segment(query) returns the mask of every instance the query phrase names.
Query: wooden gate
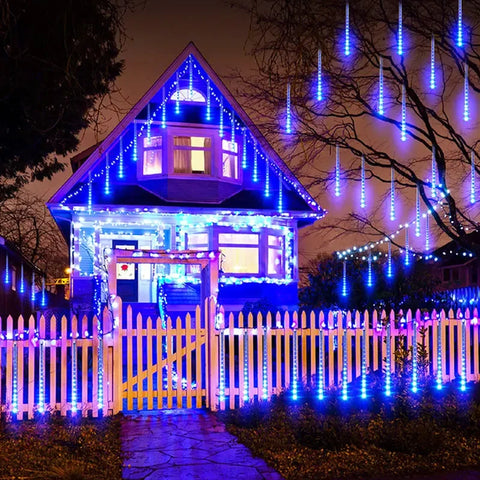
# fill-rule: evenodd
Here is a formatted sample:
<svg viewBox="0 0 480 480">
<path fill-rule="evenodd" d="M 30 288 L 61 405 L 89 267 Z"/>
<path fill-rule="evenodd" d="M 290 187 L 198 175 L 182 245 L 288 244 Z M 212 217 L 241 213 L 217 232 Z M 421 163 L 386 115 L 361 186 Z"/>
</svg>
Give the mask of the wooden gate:
<svg viewBox="0 0 480 480">
<path fill-rule="evenodd" d="M 160 317 L 153 318 L 134 312 L 129 305 L 126 311 L 126 318 L 121 319 L 122 306 L 118 305 L 117 311 L 120 315 L 116 332 L 115 349 L 116 365 L 114 382 L 115 386 L 115 413 L 142 410 L 210 407 L 209 388 L 209 352 L 208 343 L 210 308 L 206 300 L 204 311 L 198 305 L 193 313 L 178 317 L 168 317 L 163 325 Z"/>
</svg>

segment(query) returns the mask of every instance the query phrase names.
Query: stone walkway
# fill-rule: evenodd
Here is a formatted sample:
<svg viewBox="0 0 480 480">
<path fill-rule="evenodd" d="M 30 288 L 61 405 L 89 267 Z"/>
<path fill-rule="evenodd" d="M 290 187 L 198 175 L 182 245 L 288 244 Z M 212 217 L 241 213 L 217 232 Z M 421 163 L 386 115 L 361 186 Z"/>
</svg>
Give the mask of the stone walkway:
<svg viewBox="0 0 480 480">
<path fill-rule="evenodd" d="M 224 425 L 211 413 L 203 410 L 163 410 L 125 417 L 122 428 L 122 448 L 126 458 L 124 465 L 122 478 L 134 480 L 167 480 L 192 479 L 213 480 L 217 479 L 282 480 L 282 477 L 261 459 L 254 457 L 248 448 L 238 442 L 236 438 L 227 432 Z"/>
</svg>

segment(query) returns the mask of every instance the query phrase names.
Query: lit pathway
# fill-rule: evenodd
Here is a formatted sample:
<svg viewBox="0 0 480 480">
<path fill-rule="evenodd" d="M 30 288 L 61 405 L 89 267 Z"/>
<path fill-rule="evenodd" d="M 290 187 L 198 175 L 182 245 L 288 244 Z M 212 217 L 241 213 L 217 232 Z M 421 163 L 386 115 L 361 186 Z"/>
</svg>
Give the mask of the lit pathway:
<svg viewBox="0 0 480 480">
<path fill-rule="evenodd" d="M 260 459 L 253 457 L 249 449 L 237 442 L 236 438 L 227 432 L 223 424 L 212 414 L 203 410 L 165 410 L 125 417 L 122 427 L 122 450 L 126 456 L 122 478 L 134 480 L 212 479 L 281 480 L 281 476 Z"/>
</svg>

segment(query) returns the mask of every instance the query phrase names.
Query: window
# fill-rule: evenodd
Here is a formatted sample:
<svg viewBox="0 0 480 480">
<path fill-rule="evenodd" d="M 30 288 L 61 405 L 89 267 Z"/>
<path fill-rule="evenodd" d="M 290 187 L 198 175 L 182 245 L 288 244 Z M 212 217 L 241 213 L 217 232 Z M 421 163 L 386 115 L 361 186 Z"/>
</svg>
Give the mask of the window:
<svg viewBox="0 0 480 480">
<path fill-rule="evenodd" d="M 174 172 L 184 174 L 210 174 L 211 169 L 212 142 L 210 137 L 206 137 L 174 136 L 173 143 Z"/>
<path fill-rule="evenodd" d="M 144 137 L 143 146 L 143 175 L 153 175 L 162 173 L 162 136 L 151 136 L 149 141 L 149 139 Z"/>
<path fill-rule="evenodd" d="M 222 176 L 229 178 L 238 179 L 238 144 L 235 142 L 231 142 L 226 140 L 222 140 Z"/>
<path fill-rule="evenodd" d="M 189 88 L 183 88 L 178 90 L 178 100 L 182 102 L 186 102 L 205 103 L 206 101 L 205 96 L 199 91 L 194 89 L 190 90 Z M 170 98 L 170 100 L 175 101 L 177 100 L 177 91 L 175 91 Z"/>
<path fill-rule="evenodd" d="M 272 235 L 268 235 L 268 274 L 273 275 L 281 275 L 284 273 L 283 262 L 284 255 L 283 252 L 284 239 L 281 237 Z"/>
<path fill-rule="evenodd" d="M 135 280 L 135 263 L 116 263 L 117 276 L 117 280 Z M 128 245 L 118 244 L 113 246 L 116 249 L 133 250 L 137 247 L 134 245 Z"/>
<path fill-rule="evenodd" d="M 190 250 L 194 250 L 207 251 L 209 247 L 208 248 L 209 242 L 208 233 L 205 232 L 201 233 L 187 233 L 187 248 Z M 199 274 L 201 271 L 200 265 L 194 265 L 187 265 L 187 273 L 194 274 Z"/>
<path fill-rule="evenodd" d="M 247 273 L 254 274 L 259 274 L 259 234 L 254 234 L 225 233 L 219 235 L 219 249 L 222 255 L 221 260 L 221 268 L 224 273 L 243 274 Z"/>
</svg>

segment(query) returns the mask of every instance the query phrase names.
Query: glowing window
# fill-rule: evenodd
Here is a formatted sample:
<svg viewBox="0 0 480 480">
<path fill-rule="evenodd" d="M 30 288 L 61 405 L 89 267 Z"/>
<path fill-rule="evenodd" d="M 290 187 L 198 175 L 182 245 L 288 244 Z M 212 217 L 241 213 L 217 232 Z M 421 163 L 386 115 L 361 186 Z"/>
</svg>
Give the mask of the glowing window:
<svg viewBox="0 0 480 480">
<path fill-rule="evenodd" d="M 146 175 L 162 174 L 162 136 L 153 136 L 149 139 L 144 137 L 143 150 L 143 174 Z"/>
<path fill-rule="evenodd" d="M 173 149 L 174 147 L 174 172 L 188 174 L 210 174 L 211 170 L 211 158 L 212 142 L 210 137 L 200 137 L 178 136 L 174 136 Z"/>
<path fill-rule="evenodd" d="M 222 140 L 222 176 L 229 178 L 238 179 L 238 144 L 235 142 L 231 142 L 226 140 Z"/>
<path fill-rule="evenodd" d="M 259 234 L 252 234 L 230 233 L 220 233 L 219 236 L 219 243 L 222 244 L 245 245 L 258 245 L 259 239 Z"/>
<path fill-rule="evenodd" d="M 206 99 L 204 95 L 199 91 L 194 89 L 190 90 L 189 88 L 183 88 L 179 89 L 178 96 L 178 100 L 182 102 L 186 102 L 205 103 Z M 175 91 L 170 98 L 173 101 L 177 101 L 177 91 Z"/>
<path fill-rule="evenodd" d="M 249 273 L 252 274 L 259 274 L 259 234 L 221 233 L 219 236 L 219 249 L 221 252 L 221 268 L 224 273 L 243 274 Z"/>
<path fill-rule="evenodd" d="M 283 275 L 284 271 L 284 264 L 283 260 L 284 256 L 283 245 L 284 245 L 283 238 L 278 236 L 270 235 L 268 237 L 268 274 L 273 275 Z"/>
</svg>

